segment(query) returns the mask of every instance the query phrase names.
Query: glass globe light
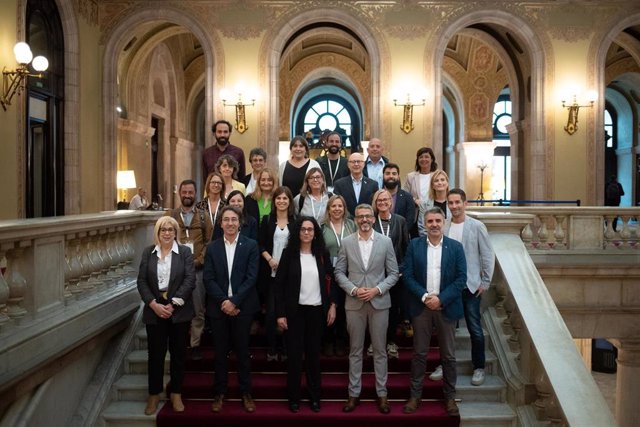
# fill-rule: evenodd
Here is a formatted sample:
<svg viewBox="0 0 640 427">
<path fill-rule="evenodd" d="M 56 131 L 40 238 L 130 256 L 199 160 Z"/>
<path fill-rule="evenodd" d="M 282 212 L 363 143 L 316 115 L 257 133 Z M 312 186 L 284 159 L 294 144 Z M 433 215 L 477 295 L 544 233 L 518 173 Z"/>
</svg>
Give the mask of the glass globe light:
<svg viewBox="0 0 640 427">
<path fill-rule="evenodd" d="M 33 59 L 32 63 L 32 67 L 37 71 L 40 72 L 47 70 L 49 64 L 47 59 L 43 56 L 37 56 Z"/>
<path fill-rule="evenodd" d="M 16 60 L 19 64 L 27 64 L 32 61 L 33 55 L 30 48 L 28 44 L 24 42 L 18 42 L 13 49 Z"/>
</svg>

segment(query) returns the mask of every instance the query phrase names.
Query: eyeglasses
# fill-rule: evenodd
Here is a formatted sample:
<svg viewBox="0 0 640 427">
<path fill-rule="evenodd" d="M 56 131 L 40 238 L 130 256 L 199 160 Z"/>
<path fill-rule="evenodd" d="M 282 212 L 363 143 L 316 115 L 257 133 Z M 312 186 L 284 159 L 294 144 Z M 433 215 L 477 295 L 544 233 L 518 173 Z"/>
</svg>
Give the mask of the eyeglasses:
<svg viewBox="0 0 640 427">
<path fill-rule="evenodd" d="M 161 233 L 174 233 L 175 231 L 175 229 L 173 228 L 160 228 L 159 231 Z"/>
<path fill-rule="evenodd" d="M 362 215 L 356 215 L 355 218 L 358 219 L 370 219 L 374 218 L 374 216 L 370 214 L 366 214 Z"/>
<path fill-rule="evenodd" d="M 321 176 L 313 176 L 309 177 L 309 180 L 315 181 L 319 181 L 323 180 L 323 177 Z"/>
<path fill-rule="evenodd" d="M 301 227 L 300 230 L 301 233 L 312 233 L 314 232 L 314 228 L 312 227 Z"/>
<path fill-rule="evenodd" d="M 220 181 L 212 181 L 211 180 L 210 185 L 218 186 L 222 186 L 224 184 Z"/>
<path fill-rule="evenodd" d="M 348 163 L 355 164 L 360 164 L 365 162 L 362 160 L 349 160 Z"/>
<path fill-rule="evenodd" d="M 388 198 L 379 198 L 375 201 L 378 202 L 388 202 L 392 199 Z"/>
</svg>

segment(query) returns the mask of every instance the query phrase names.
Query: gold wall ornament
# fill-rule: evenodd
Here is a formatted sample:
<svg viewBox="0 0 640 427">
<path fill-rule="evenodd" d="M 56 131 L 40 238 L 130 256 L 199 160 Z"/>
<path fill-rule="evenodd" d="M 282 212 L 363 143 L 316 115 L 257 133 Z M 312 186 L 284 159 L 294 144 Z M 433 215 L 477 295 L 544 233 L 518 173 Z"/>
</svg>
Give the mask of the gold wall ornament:
<svg viewBox="0 0 640 427">
<path fill-rule="evenodd" d="M 237 101 L 228 103 L 227 101 L 229 97 L 229 91 L 225 89 L 221 90 L 221 95 L 223 106 L 235 106 L 235 112 L 236 122 L 235 129 L 242 135 L 248 128 L 246 120 L 246 111 L 245 107 L 255 105 L 255 101 L 256 99 L 255 95 L 247 95 L 243 90 L 236 88 L 237 97 Z M 243 102 L 243 96 L 251 99 L 250 103 Z"/>
<path fill-rule="evenodd" d="M 394 106 L 403 106 L 403 120 L 400 129 L 408 135 L 414 128 L 413 121 L 413 106 L 424 106 L 427 99 L 423 98 L 420 103 L 411 103 L 410 93 L 407 94 L 406 102 L 402 103 L 398 103 L 397 99 L 393 99 Z"/>
<path fill-rule="evenodd" d="M 568 116 L 567 125 L 563 128 L 569 135 L 573 135 L 578 129 L 577 122 L 578 124 L 578 117 L 579 109 L 587 107 L 592 108 L 596 99 L 594 93 L 589 94 L 589 104 L 581 105 L 578 104 L 576 95 L 573 95 L 573 103 L 568 105 L 563 99 L 562 103 L 562 107 L 567 108 L 568 112 Z"/>
</svg>

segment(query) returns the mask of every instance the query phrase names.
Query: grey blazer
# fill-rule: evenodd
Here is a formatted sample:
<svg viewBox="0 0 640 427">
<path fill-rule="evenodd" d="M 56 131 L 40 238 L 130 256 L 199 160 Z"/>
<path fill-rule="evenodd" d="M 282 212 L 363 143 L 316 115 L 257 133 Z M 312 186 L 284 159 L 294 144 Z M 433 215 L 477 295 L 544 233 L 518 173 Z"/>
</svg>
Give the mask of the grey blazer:
<svg viewBox="0 0 640 427">
<path fill-rule="evenodd" d="M 386 236 L 374 231 L 373 244 L 367 268 L 365 270 L 358 242 L 358 232 L 343 238 L 334 272 L 337 283 L 346 293 L 345 310 L 358 310 L 364 305 L 363 301 L 351 295 L 355 288 L 363 287 L 368 288 L 378 287 L 381 293 L 370 301 L 374 309 L 387 309 L 391 307 L 391 299 L 388 291 L 395 285 L 399 278 L 398 266 L 392 241 Z"/>
<path fill-rule="evenodd" d="M 462 243 L 466 259 L 467 267 L 467 287 L 471 293 L 475 293 L 479 288 L 488 289 L 492 280 L 495 264 L 495 254 L 491 245 L 486 227 L 482 222 L 465 214 L 464 226 L 462 236 Z M 445 235 L 449 237 L 451 222 L 449 215 L 445 224 Z"/>
</svg>

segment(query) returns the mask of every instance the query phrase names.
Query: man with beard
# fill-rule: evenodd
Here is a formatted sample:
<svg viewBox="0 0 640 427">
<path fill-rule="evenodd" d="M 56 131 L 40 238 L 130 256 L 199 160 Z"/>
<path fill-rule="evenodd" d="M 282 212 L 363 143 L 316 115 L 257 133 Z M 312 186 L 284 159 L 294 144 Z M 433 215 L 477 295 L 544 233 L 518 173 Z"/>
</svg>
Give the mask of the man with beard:
<svg viewBox="0 0 640 427">
<path fill-rule="evenodd" d="M 334 182 L 341 178 L 349 175 L 349 171 L 347 165 L 347 159 L 341 156 L 340 153 L 342 146 L 340 133 L 336 132 L 330 132 L 327 136 L 327 140 L 325 144 L 326 150 L 326 155 L 321 156 L 316 159 L 325 177 L 328 192 L 333 192 Z"/>
<path fill-rule="evenodd" d="M 202 358 L 199 346 L 202 333 L 204 328 L 205 300 L 206 295 L 203 283 L 203 267 L 206 248 L 205 243 L 205 236 L 210 236 L 212 232 L 212 227 L 206 219 L 204 211 L 196 208 L 196 182 L 189 179 L 181 182 L 178 191 L 181 203 L 179 207 L 169 211 L 165 215 L 173 217 L 179 223 L 179 241 L 184 245 L 189 246 L 192 252 L 194 264 L 196 271 L 196 286 L 192 294 L 195 311 L 195 316 L 191 323 L 191 334 L 190 342 L 192 359 L 197 360 Z"/>
<path fill-rule="evenodd" d="M 235 158 L 239 164 L 238 177 L 245 177 L 245 157 L 242 149 L 229 143 L 229 138 L 232 131 L 232 126 L 227 120 L 219 120 L 213 124 L 212 129 L 216 140 L 216 144 L 206 149 L 203 154 L 203 176 L 205 180 L 209 174 L 215 170 L 215 166 L 219 158 L 224 154 L 228 154 Z"/>
<path fill-rule="evenodd" d="M 367 204 L 359 204 L 355 209 L 355 220 L 359 231 L 343 238 L 335 268 L 335 279 L 346 294 L 345 307 L 348 333 L 350 338 L 348 399 L 343 408 L 343 412 L 352 412 L 359 405 L 362 385 L 362 369 L 364 342 L 368 324 L 373 350 L 376 393 L 378 397 L 377 404 L 379 412 L 387 415 L 390 411 L 386 386 L 388 373 L 386 343 L 389 310 L 391 306 L 390 289 L 397 283 L 399 276 L 398 266 L 392 241 L 389 237 L 373 230 L 374 215 L 373 208 Z"/>
<path fill-rule="evenodd" d="M 400 175 L 399 166 L 394 163 L 387 163 L 383 169 L 383 186 L 392 196 L 392 203 L 391 212 L 401 216 L 406 220 L 408 229 L 410 230 L 415 222 L 416 217 L 415 204 L 410 193 L 400 188 Z"/>
</svg>

